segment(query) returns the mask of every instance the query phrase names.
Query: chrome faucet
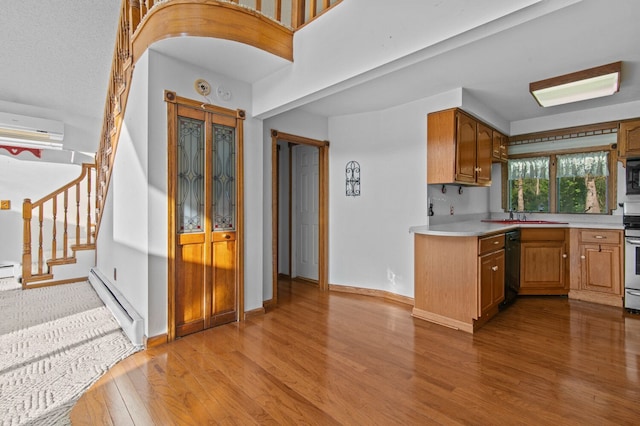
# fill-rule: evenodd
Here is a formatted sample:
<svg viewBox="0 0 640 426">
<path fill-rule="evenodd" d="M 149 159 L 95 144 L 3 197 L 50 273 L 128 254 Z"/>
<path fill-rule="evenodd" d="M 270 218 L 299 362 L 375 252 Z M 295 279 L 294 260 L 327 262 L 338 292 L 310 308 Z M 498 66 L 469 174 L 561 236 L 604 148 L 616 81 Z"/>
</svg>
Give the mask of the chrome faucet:
<svg viewBox="0 0 640 426">
<path fill-rule="evenodd" d="M 516 217 L 517 221 L 526 221 L 527 219 L 526 215 L 526 211 L 517 211 L 516 213 Z M 513 218 L 512 213 L 510 216 L 511 220 Z"/>
</svg>

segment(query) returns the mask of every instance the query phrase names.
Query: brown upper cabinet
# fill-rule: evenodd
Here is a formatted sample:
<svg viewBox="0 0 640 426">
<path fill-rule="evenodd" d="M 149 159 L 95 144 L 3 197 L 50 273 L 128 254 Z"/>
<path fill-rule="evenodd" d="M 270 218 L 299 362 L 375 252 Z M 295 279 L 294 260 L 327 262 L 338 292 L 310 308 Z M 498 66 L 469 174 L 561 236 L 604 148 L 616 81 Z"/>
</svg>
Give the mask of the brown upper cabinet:
<svg viewBox="0 0 640 426">
<path fill-rule="evenodd" d="M 506 162 L 508 158 L 508 138 L 503 134 L 493 129 L 493 135 L 492 158 L 493 162 Z"/>
<path fill-rule="evenodd" d="M 491 168 L 493 153 L 493 137 L 494 129 L 459 109 L 455 108 L 428 114 L 427 145 L 427 184 L 451 184 L 455 183 L 469 185 L 487 186 L 491 185 Z"/>
<path fill-rule="evenodd" d="M 619 159 L 624 161 L 628 158 L 640 157 L 640 119 L 633 120 L 620 122 L 618 132 L 618 147 Z"/>
</svg>

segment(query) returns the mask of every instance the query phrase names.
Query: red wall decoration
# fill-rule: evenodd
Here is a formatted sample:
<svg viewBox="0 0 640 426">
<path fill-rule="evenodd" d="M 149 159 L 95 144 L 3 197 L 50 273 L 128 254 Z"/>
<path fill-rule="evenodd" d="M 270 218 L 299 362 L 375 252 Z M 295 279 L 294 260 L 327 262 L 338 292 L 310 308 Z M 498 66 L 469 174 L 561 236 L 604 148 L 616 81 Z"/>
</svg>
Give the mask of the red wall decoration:
<svg viewBox="0 0 640 426">
<path fill-rule="evenodd" d="M 25 151 L 29 152 L 36 156 L 37 158 L 41 158 L 42 149 L 31 148 L 19 147 L 0 145 L 0 149 L 4 149 L 8 151 L 12 155 L 16 156 Z"/>
</svg>

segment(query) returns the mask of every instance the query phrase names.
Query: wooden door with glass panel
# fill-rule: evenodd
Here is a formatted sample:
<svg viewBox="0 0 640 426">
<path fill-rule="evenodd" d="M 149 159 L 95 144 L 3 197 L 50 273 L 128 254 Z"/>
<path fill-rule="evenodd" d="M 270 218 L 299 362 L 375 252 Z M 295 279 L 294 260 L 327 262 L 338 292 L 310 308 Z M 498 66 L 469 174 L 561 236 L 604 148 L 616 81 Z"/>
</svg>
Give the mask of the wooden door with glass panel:
<svg viewBox="0 0 640 426">
<path fill-rule="evenodd" d="M 173 197 L 175 204 L 175 224 L 174 301 L 175 336 L 178 337 L 238 319 L 238 207 L 238 182 L 236 178 L 239 167 L 238 153 L 238 126 L 242 122 L 234 116 L 178 105 L 176 121 L 175 141 L 172 152 L 175 157 L 175 165 L 171 178 L 173 182 Z"/>
</svg>

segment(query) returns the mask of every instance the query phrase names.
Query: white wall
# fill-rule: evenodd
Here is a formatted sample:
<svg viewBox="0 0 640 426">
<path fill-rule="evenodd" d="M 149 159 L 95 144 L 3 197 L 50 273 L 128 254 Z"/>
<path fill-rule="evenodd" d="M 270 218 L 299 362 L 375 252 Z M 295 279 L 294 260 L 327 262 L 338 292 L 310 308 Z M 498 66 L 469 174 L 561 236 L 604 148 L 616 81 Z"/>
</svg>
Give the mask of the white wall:
<svg viewBox="0 0 640 426">
<path fill-rule="evenodd" d="M 474 187 L 455 185 L 445 185 L 446 192 L 442 192 L 442 185 L 428 185 L 428 199 L 433 205 L 434 216 L 429 218 L 429 223 L 433 224 L 442 223 L 443 219 L 447 221 L 452 220 L 463 220 L 459 216 L 488 213 L 489 209 L 489 200 L 490 188 L 486 187 Z M 460 194 L 460 188 L 462 188 L 462 194 Z"/>
<path fill-rule="evenodd" d="M 378 112 L 329 118 L 330 154 L 330 284 L 384 290 L 413 298 L 413 235 L 408 232 L 410 227 L 427 223 L 426 144 L 427 113 L 460 105 L 459 90 Z M 361 197 L 347 197 L 345 193 L 345 165 L 352 160 L 359 161 L 361 168 Z"/>
<path fill-rule="evenodd" d="M 106 207 L 112 210 L 109 216 L 105 214 L 112 226 L 103 222 L 99 235 L 98 268 L 108 277 L 113 277 L 113 268 L 117 268 L 117 279 L 115 284 L 145 319 L 146 336 L 155 336 L 165 333 L 167 329 L 167 137 L 166 104 L 164 100 L 164 90 L 174 91 L 179 96 L 194 99 L 201 99 L 194 89 L 195 80 L 202 77 L 213 86 L 223 84 L 232 91 L 232 98 L 228 103 L 215 99 L 203 100 L 230 109 L 246 109 L 248 118 L 244 121 L 245 209 L 245 310 L 262 308 L 263 248 L 263 144 L 262 121 L 251 118 L 250 87 L 245 83 L 167 57 L 150 49 L 137 63 L 125 118 L 125 125 L 118 150 L 114 175 L 120 177 L 111 185 L 113 202 Z"/>
<path fill-rule="evenodd" d="M 153 337 L 155 330 L 150 325 L 153 320 L 148 301 L 149 287 L 148 261 L 149 249 L 148 236 L 149 230 L 148 175 L 148 102 L 149 56 L 147 52 L 137 62 L 117 150 L 110 186 L 104 208 L 97 244 L 97 268 L 114 285 L 145 320 L 145 334 Z"/>
</svg>

